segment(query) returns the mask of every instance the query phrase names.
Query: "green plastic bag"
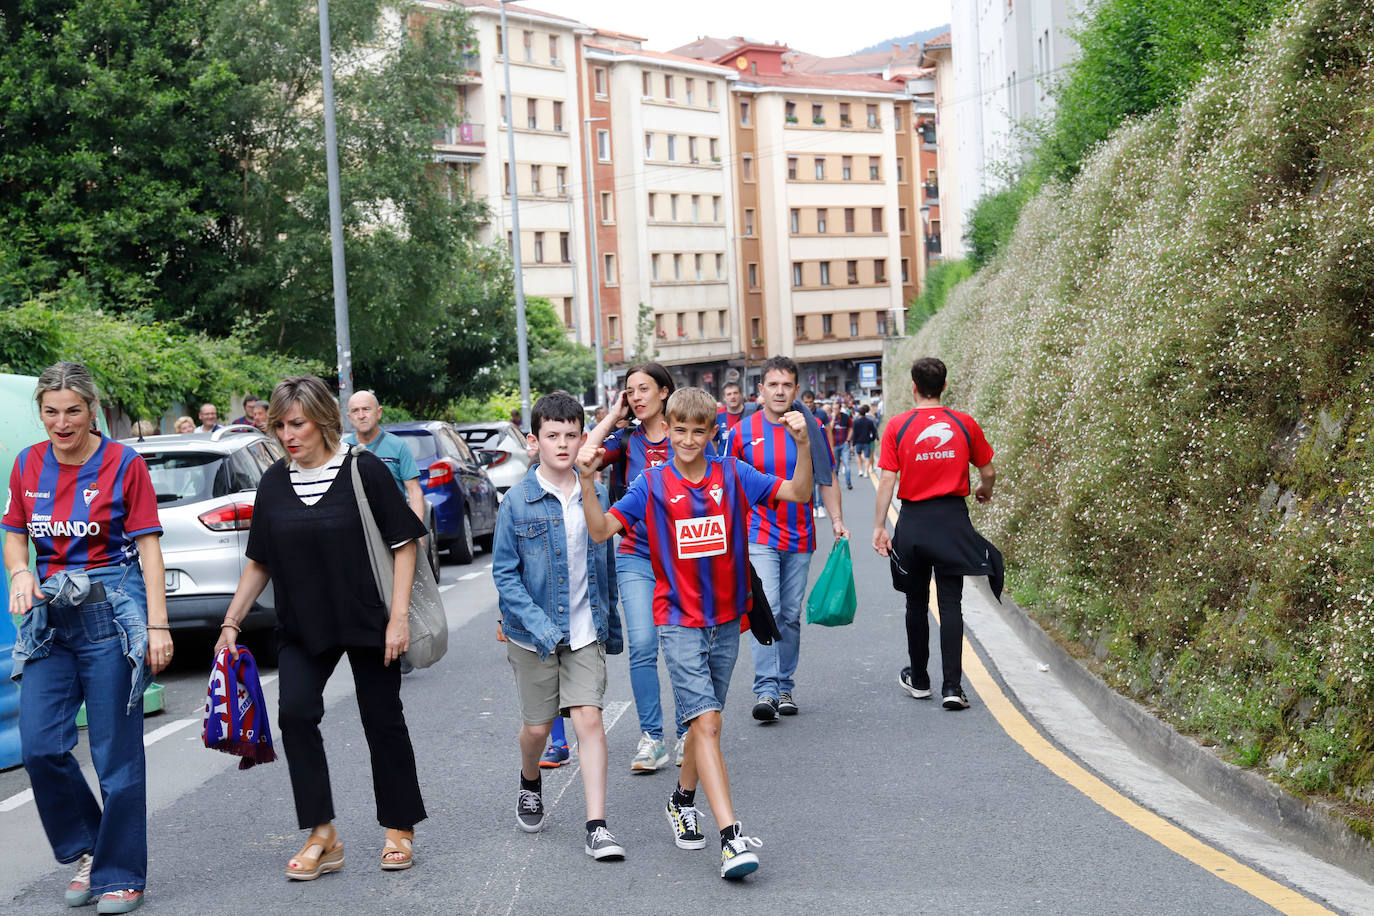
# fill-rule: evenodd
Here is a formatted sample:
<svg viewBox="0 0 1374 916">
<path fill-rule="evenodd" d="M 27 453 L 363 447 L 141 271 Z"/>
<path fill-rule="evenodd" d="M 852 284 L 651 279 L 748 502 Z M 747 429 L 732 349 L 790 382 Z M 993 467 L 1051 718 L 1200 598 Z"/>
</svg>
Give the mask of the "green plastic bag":
<svg viewBox="0 0 1374 916">
<path fill-rule="evenodd" d="M 857 606 L 857 599 L 848 537 L 843 537 L 837 540 L 807 601 L 807 623 L 829 626 L 844 626 L 853 622 Z"/>
</svg>

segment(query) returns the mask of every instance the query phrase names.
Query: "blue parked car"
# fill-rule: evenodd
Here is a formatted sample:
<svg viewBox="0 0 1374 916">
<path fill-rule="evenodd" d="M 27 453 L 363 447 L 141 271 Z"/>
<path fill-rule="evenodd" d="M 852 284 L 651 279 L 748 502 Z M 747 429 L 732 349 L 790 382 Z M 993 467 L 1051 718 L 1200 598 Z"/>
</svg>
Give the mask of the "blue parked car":
<svg viewBox="0 0 1374 916">
<path fill-rule="evenodd" d="M 384 424 L 383 429 L 402 438 L 410 449 L 420 472 L 419 482 L 425 498 L 433 508 L 435 537 L 438 549 L 446 549 L 455 561 L 464 565 L 472 561 L 475 545 L 491 552 L 497 513 L 497 490 L 466 444 L 450 424 L 439 421 L 410 421 Z"/>
</svg>

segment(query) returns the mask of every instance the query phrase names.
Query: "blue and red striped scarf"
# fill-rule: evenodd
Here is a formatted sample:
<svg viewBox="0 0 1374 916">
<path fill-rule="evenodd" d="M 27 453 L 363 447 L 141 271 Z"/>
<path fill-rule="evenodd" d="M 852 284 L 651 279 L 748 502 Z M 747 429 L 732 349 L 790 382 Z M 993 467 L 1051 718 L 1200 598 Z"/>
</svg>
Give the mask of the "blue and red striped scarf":
<svg viewBox="0 0 1374 916">
<path fill-rule="evenodd" d="M 216 656 L 209 681 L 203 737 L 205 747 L 240 756 L 239 770 L 245 770 L 257 764 L 274 761 L 277 756 L 273 748 L 269 721 L 255 662 L 251 652 L 240 647 L 236 660 L 228 649 L 223 649 Z"/>
</svg>

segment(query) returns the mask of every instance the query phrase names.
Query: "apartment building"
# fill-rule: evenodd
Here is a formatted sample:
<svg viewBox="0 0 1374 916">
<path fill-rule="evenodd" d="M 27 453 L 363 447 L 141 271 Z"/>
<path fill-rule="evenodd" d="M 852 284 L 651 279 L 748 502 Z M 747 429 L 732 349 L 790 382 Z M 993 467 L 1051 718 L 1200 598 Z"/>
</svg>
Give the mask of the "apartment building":
<svg viewBox="0 0 1374 916">
<path fill-rule="evenodd" d="M 942 207 L 940 232 L 935 233 L 941 258 L 958 259 L 964 256 L 963 238 L 965 229 L 960 191 L 963 186 L 957 146 L 960 135 L 960 112 L 962 107 L 955 83 L 951 33 L 947 31 L 925 43 L 923 61 L 933 69 L 933 93 L 937 182 Z"/>
<path fill-rule="evenodd" d="M 584 44 L 583 87 L 588 123 L 597 141 L 589 151 L 597 229 L 597 266 L 587 279 L 599 283 L 609 361 L 631 361 L 645 356 L 633 348 L 642 304 L 652 324 L 648 345 L 683 384 L 700 384 L 717 391 L 732 364 L 743 358 L 742 334 L 737 317 L 738 287 L 733 253 L 732 176 L 728 89 L 734 71 L 720 65 L 642 49 L 639 39 L 602 31 Z"/>
</svg>

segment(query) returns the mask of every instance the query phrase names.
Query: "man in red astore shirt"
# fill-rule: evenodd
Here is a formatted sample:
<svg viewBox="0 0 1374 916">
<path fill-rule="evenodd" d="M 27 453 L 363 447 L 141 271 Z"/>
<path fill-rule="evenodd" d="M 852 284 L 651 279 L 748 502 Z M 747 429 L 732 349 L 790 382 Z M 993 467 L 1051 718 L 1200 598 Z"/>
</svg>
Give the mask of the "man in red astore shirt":
<svg viewBox="0 0 1374 916">
<path fill-rule="evenodd" d="M 981 478 L 974 495 L 980 504 L 991 501 L 995 477 L 993 451 L 973 417 L 941 406 L 940 399 L 946 385 L 946 368 L 942 361 L 927 356 L 914 362 L 911 371 L 917 408 L 889 419 L 881 440 L 879 466 L 883 472 L 877 496 L 873 542 L 874 551 L 890 559 L 894 587 L 906 594 L 906 625 L 910 665 L 898 675 L 902 688 L 915 699 L 929 698 L 929 585 L 933 570 L 939 611 L 942 666 L 942 706 L 950 711 L 969 707 L 962 685 L 961 651 L 963 638 L 962 599 L 963 575 L 987 576 L 999 600 L 1002 586 L 1002 558 L 998 550 L 971 527 L 965 499 L 970 493 L 969 464 L 977 467 Z M 885 521 L 895 488 L 902 505 L 894 536 L 887 534 Z"/>
</svg>

